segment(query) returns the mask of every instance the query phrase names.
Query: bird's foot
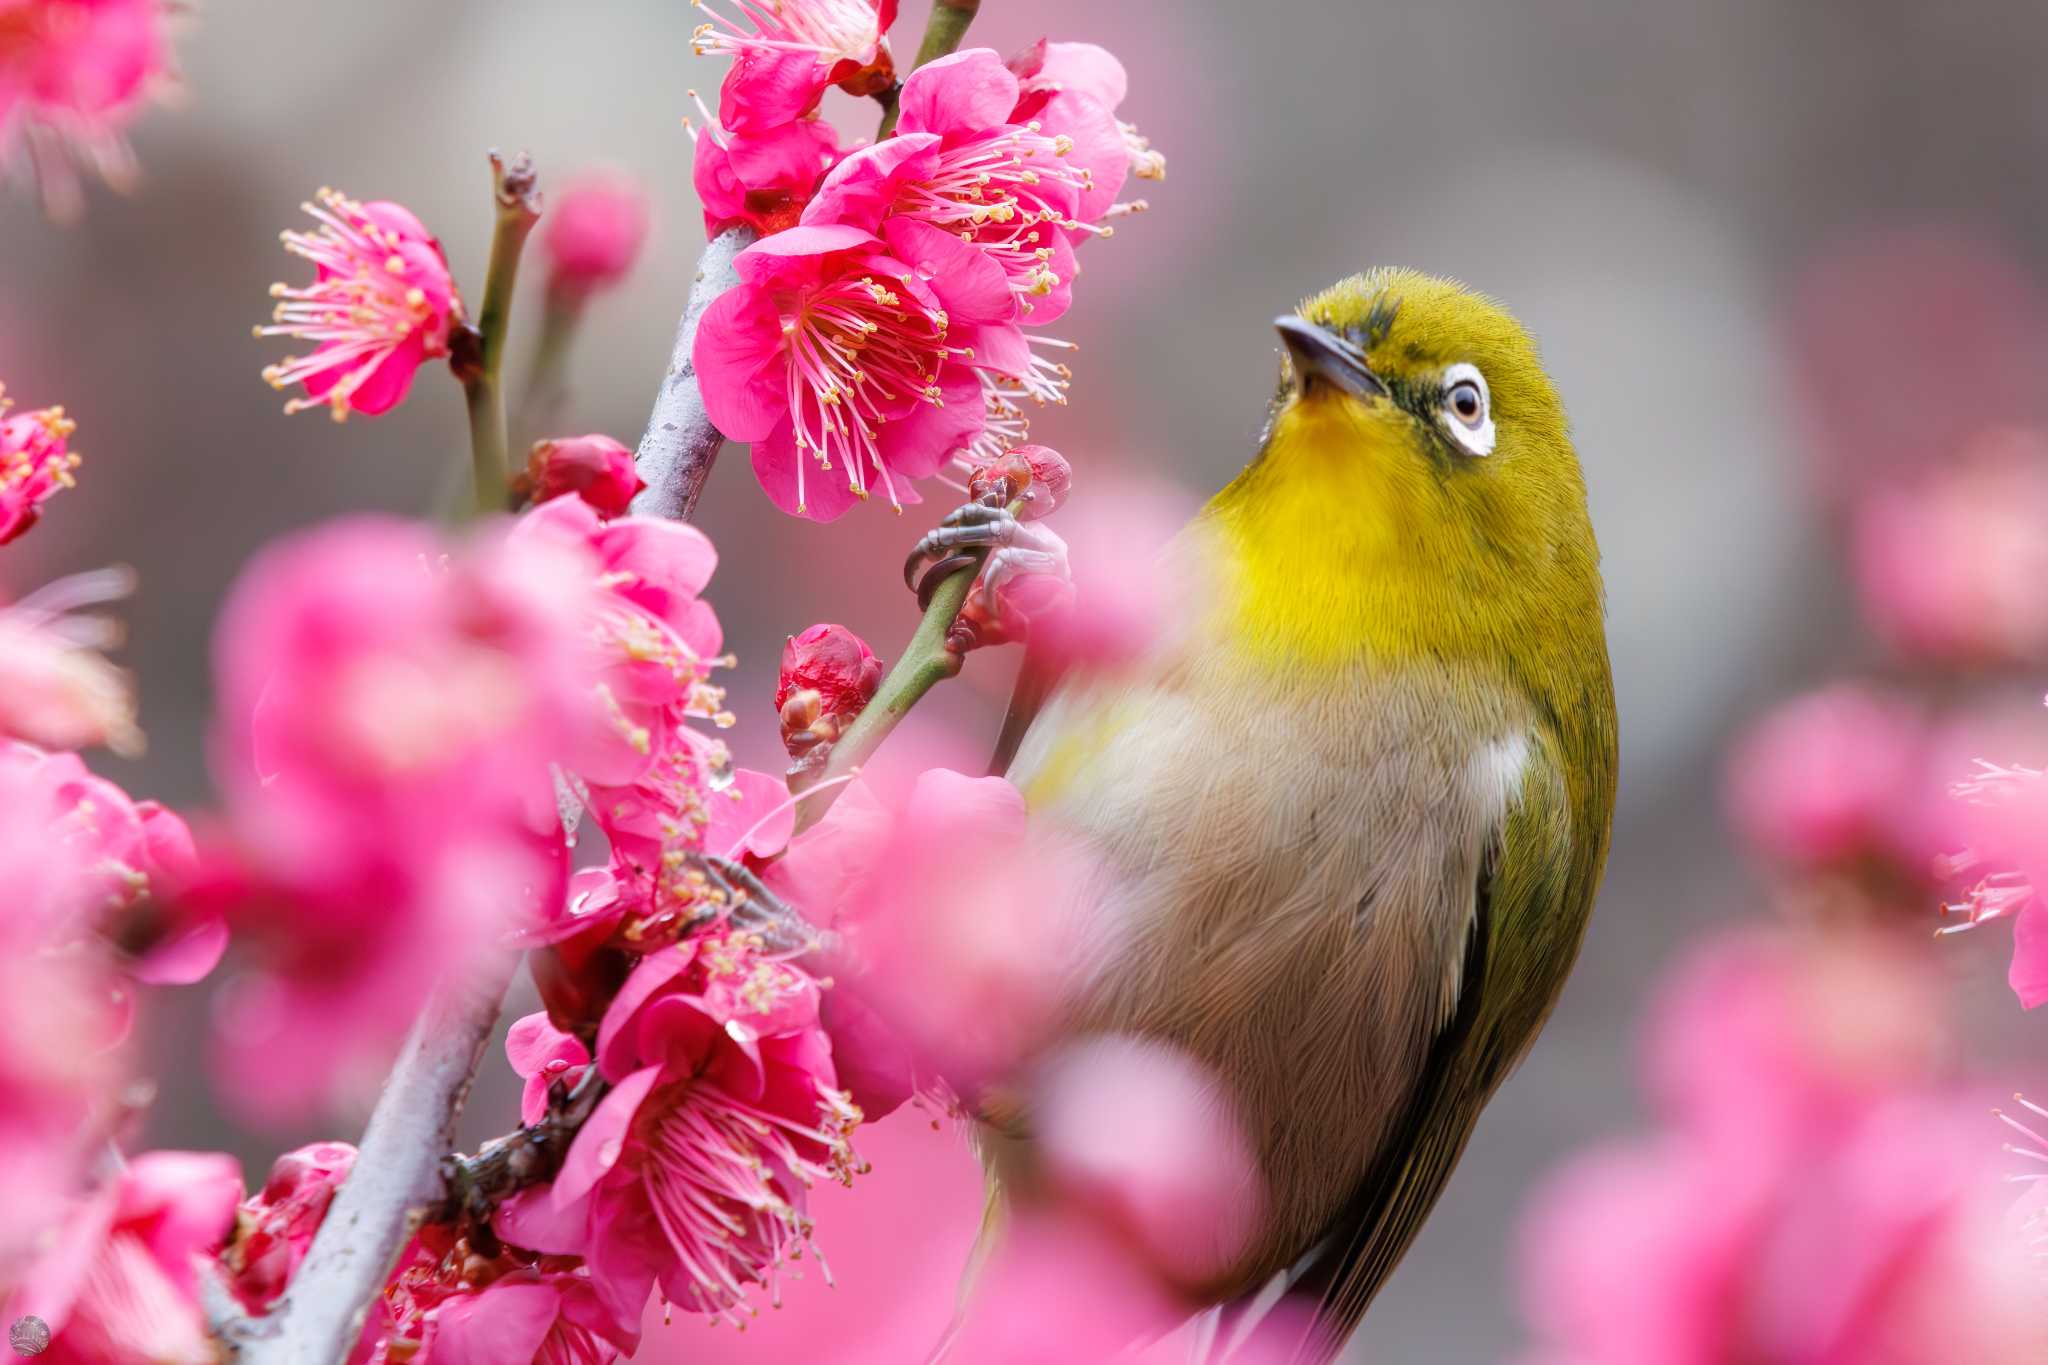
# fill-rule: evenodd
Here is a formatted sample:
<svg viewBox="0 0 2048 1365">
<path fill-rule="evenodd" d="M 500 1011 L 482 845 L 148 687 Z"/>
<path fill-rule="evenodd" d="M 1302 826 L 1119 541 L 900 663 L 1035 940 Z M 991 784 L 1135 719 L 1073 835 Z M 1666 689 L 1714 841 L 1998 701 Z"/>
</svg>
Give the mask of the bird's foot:
<svg viewBox="0 0 2048 1365">
<path fill-rule="evenodd" d="M 733 927 L 758 935 L 772 952 L 811 952 L 830 948 L 830 935 L 812 926 L 800 913 L 769 889 L 744 862 L 703 853 L 689 854 L 689 864 L 707 880 Z"/>
</svg>

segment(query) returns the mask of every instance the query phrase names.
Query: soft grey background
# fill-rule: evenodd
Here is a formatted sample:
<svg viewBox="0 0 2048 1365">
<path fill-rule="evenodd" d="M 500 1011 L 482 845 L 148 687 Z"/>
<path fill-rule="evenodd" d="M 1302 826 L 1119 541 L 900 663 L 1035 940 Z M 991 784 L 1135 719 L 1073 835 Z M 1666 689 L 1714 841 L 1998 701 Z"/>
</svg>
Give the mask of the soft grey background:
<svg viewBox="0 0 2048 1365">
<path fill-rule="evenodd" d="M 1658 966 L 1691 931 L 1756 902 L 1716 818 L 1719 745 L 1757 704 L 1863 655 L 1824 522 L 1804 494 L 1801 384 L 1783 352 L 1785 298 L 1807 266 L 1872 228 L 1933 223 L 1980 232 L 2036 271 L 2048 264 L 2048 10 L 2000 1 L 1679 0 L 1438 0 L 1423 6 L 1380 0 L 987 0 L 976 37 L 1009 51 L 1046 32 L 1110 44 L 1132 69 L 1131 116 L 1171 158 L 1151 213 L 1095 248 L 1065 332 L 1085 346 L 1073 405 L 1040 427 L 1082 471 L 1114 462 L 1210 491 L 1246 457 L 1276 363 L 1268 319 L 1301 295 L 1371 262 L 1403 262 L 1458 275 L 1510 301 L 1539 337 L 1573 414 L 1606 556 L 1626 763 L 1614 861 L 1582 964 L 1551 1029 L 1494 1107 L 1433 1222 L 1369 1320 L 1357 1358 L 1386 1362 L 1492 1362 L 1520 1340 L 1509 1270 L 1512 1222 L 1532 1182 L 1564 1152 L 1632 1121 L 1631 1028 Z M 66 402 L 79 422 L 83 481 L 0 566 L 11 596 L 59 573 L 124 559 L 142 570 L 128 660 L 143 674 L 148 757 L 105 766 L 139 793 L 203 803 L 209 621 L 238 564 L 277 533 L 354 509 L 425 511 L 464 447 L 459 394 L 431 373 L 397 415 L 335 427 L 316 412 L 287 422 L 256 370 L 278 350 L 249 340 L 271 280 L 291 271 L 274 237 L 318 184 L 406 202 L 442 234 L 459 275 L 475 290 L 487 231 L 485 147 L 531 148 L 545 177 L 612 161 L 655 187 L 657 232 L 631 288 L 595 308 L 568 426 L 636 439 L 702 235 L 688 181 L 687 86 L 715 87 L 719 72 L 687 52 L 695 12 L 679 0 L 604 3 L 207 0 L 181 43 L 188 96 L 139 129 L 145 184 L 131 201 L 97 195 L 81 226 L 49 227 L 23 198 L 0 202 L 0 378 L 25 403 Z M 781 521 L 730 453 L 708 493 L 704 519 L 726 556 L 712 594 L 742 662 L 733 685 L 742 756 L 774 757 L 769 692 L 781 637 L 816 619 L 846 620 L 888 651 L 913 621 L 895 569 L 919 522 L 871 509 L 823 531 Z M 194 1000 L 164 1010 L 154 1042 L 169 1081 L 151 1133 L 159 1143 L 232 1145 L 259 1171 L 277 1139 L 226 1129 L 202 1099 Z M 1003 665 L 980 661 L 939 708 L 987 728 Z M 1954 969 L 1989 1000 L 1999 992 L 2000 944 L 1957 946 Z M 2042 1033 L 2005 1012 L 1993 1048 L 2039 1047 Z M 1918 360 L 1906 351 L 1890 380 L 1910 385 Z M 1901 310 L 1933 304 L 1900 281 Z M 905 51 L 923 9 L 906 0 Z"/>
</svg>

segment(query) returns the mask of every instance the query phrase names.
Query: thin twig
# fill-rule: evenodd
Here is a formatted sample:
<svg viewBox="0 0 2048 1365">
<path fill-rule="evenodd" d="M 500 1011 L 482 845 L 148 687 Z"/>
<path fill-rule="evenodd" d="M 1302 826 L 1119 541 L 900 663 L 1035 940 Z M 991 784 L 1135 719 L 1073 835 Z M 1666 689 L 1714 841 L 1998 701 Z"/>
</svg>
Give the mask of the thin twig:
<svg viewBox="0 0 2048 1365">
<path fill-rule="evenodd" d="M 490 153 L 496 216 L 483 297 L 476 324 L 452 337 L 451 364 L 466 391 L 471 432 L 475 508 L 484 513 L 501 510 L 505 503 L 509 464 L 502 378 L 502 368 L 517 272 L 526 239 L 539 218 L 539 197 L 531 159 L 522 153 L 509 167 L 495 150 Z"/>
<path fill-rule="evenodd" d="M 407 1039 L 363 1135 L 351 1174 L 337 1191 L 302 1265 L 271 1312 L 247 1324 L 221 1323 L 223 1336 L 240 1336 L 237 1365 L 326 1365 L 344 1360 L 361 1334 L 366 1308 L 382 1288 L 397 1255 L 425 1214 L 444 1199 L 442 1156 L 453 1149 L 455 1127 L 498 1016 L 515 960 L 506 953 L 474 972 L 442 981 L 434 992 Z"/>
<path fill-rule="evenodd" d="M 733 260 L 756 239 L 750 228 L 734 227 L 713 238 L 704 251 L 677 331 L 670 362 L 637 453 L 638 473 L 647 486 L 632 503 L 633 513 L 690 521 L 724 440 L 706 413 L 692 354 L 700 320 L 712 301 L 737 283 Z"/>
</svg>

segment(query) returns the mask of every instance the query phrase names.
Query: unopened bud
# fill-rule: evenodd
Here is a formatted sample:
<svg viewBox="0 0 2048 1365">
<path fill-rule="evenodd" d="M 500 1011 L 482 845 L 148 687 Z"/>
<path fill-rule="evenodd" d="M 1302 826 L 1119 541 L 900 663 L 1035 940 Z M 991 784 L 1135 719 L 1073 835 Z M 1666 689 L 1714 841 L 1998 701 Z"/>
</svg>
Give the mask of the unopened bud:
<svg viewBox="0 0 2048 1365">
<path fill-rule="evenodd" d="M 1023 498 L 1022 520 L 1032 520 L 1043 517 L 1063 504 L 1071 488 L 1071 465 L 1056 451 L 1043 445 L 1024 445 L 982 461 L 968 472 L 969 497 L 978 502 L 1005 505 Z"/>
<path fill-rule="evenodd" d="M 263 1189 L 239 1205 L 234 1238 L 223 1256 L 236 1295 L 251 1312 L 260 1312 L 282 1295 L 307 1252 L 337 1188 L 349 1175 L 358 1152 L 352 1145 L 334 1140 L 305 1145 L 278 1158 Z"/>
<path fill-rule="evenodd" d="M 649 213 L 646 192 L 633 180 L 614 171 L 585 176 L 555 197 L 544 223 L 541 244 L 549 264 L 551 291 L 580 295 L 616 284 L 630 271 L 648 231 Z"/>
<path fill-rule="evenodd" d="M 580 437 L 543 440 L 533 445 L 527 467 L 514 481 L 514 493 L 537 505 L 569 492 L 578 495 L 604 518 L 625 514 L 634 498 L 646 485 L 637 472 L 633 452 L 608 436 L 592 434 Z"/>
<path fill-rule="evenodd" d="M 785 746 L 793 757 L 800 757 L 820 744 L 833 742 L 860 713 L 879 687 L 883 665 L 863 640 L 842 626 L 820 623 L 789 639 L 783 652 L 776 701 Z"/>
</svg>

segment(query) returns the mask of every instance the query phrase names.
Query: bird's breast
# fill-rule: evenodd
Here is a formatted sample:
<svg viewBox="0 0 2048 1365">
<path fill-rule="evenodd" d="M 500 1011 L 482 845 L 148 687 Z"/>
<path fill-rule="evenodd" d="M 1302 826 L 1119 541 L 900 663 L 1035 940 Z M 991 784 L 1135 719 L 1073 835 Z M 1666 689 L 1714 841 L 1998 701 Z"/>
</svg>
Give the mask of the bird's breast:
<svg viewBox="0 0 2048 1365">
<path fill-rule="evenodd" d="M 1082 840 L 1099 876 L 1084 907 L 1086 951 L 1072 985 L 1071 1028 L 1152 1036 L 1186 1049 L 1219 1076 L 1260 1158 L 1269 1189 L 1266 1231 L 1214 1292 L 1256 1283 L 1303 1252 L 1363 1174 L 1416 1081 L 1435 1031 L 1453 1010 L 1483 857 L 1532 757 L 1526 718 L 1507 694 L 1440 669 L 1356 670 L 1312 687 L 1260 678 L 1217 658 L 1158 681 L 1059 694 L 1028 736 L 1011 774 L 1044 817 Z"/>
</svg>

